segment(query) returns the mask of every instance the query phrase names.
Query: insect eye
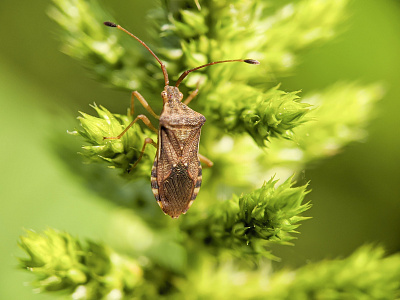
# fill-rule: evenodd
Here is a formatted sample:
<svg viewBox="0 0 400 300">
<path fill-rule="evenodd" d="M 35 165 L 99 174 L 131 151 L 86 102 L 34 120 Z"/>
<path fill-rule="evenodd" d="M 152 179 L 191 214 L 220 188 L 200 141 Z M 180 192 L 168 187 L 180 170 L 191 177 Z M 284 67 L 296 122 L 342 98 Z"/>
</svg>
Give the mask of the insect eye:
<svg viewBox="0 0 400 300">
<path fill-rule="evenodd" d="M 167 96 L 167 92 L 163 91 L 161 93 L 162 98 L 166 98 Z"/>
<path fill-rule="evenodd" d="M 179 96 L 180 97 L 178 98 L 183 99 L 183 95 L 180 91 Z"/>
</svg>

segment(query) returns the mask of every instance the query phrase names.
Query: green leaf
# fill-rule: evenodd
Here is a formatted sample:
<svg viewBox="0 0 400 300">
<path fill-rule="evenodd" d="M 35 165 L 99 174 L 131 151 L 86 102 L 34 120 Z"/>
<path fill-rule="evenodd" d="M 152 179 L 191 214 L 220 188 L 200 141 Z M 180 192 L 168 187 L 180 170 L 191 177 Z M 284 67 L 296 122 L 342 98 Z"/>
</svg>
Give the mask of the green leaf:
<svg viewBox="0 0 400 300">
<path fill-rule="evenodd" d="M 220 90 L 218 95 L 213 93 L 209 97 L 208 102 L 210 113 L 215 123 L 229 132 L 247 132 L 255 141 L 260 146 L 266 146 L 266 142 L 272 137 L 279 137 L 290 138 L 290 132 L 296 127 L 309 120 L 306 116 L 310 111 L 309 104 L 299 102 L 298 92 L 287 93 L 282 91 L 275 87 L 264 93 L 252 87 L 246 86 L 228 84 Z"/>
<path fill-rule="evenodd" d="M 127 174 L 131 167 L 138 159 L 142 149 L 144 142 L 147 137 L 152 137 L 156 140 L 155 134 L 147 129 L 141 129 L 137 122 L 119 139 L 115 140 L 104 140 L 104 137 L 114 137 L 118 135 L 131 123 L 132 119 L 127 116 L 117 115 L 111 114 L 108 110 L 101 106 L 93 106 L 100 117 L 94 117 L 84 113 L 79 118 L 82 129 L 74 132 L 73 134 L 82 136 L 89 145 L 84 147 L 82 154 L 92 162 L 103 161 L 107 161 L 111 167 L 120 168 Z M 140 164 L 131 171 L 137 177 L 149 177 L 152 164 L 152 160 L 156 152 L 154 147 L 147 147 L 145 153 Z"/>
<path fill-rule="evenodd" d="M 245 254 L 266 256 L 270 258 L 276 259 L 266 247 L 272 243 L 287 244 L 293 239 L 292 233 L 296 233 L 294 229 L 298 227 L 298 222 L 307 219 L 298 215 L 310 208 L 310 203 L 303 204 L 304 197 L 308 193 L 306 185 L 299 187 L 293 187 L 292 177 L 277 187 L 278 180 L 271 179 L 260 188 L 248 194 L 244 194 L 239 197 L 235 196 L 231 199 L 208 207 L 206 215 L 202 214 L 197 215 L 193 214 L 187 216 L 180 227 L 187 232 L 190 237 L 202 243 L 216 251 L 220 249 L 231 249 L 235 255 L 240 257 Z"/>
<path fill-rule="evenodd" d="M 313 104 L 315 108 L 307 115 L 313 120 L 293 130 L 295 132 L 291 141 L 280 140 L 276 140 L 270 145 L 269 154 L 269 164 L 274 165 L 297 164 L 299 169 L 305 164 L 326 157 L 332 156 L 338 153 L 348 144 L 355 141 L 361 141 L 366 138 L 367 133 L 366 128 L 368 123 L 374 115 L 374 104 L 382 98 L 384 90 L 381 84 L 376 84 L 362 85 L 358 83 L 337 83 L 320 92 L 305 95 L 303 101 Z"/>
<path fill-rule="evenodd" d="M 143 271 L 136 262 L 118 255 L 105 246 L 90 241 L 88 247 L 82 247 L 78 240 L 74 238 L 69 234 L 49 229 L 40 234 L 31 231 L 27 231 L 25 236 L 21 236 L 20 247 L 26 252 L 28 258 L 20 258 L 20 266 L 36 275 L 37 279 L 32 284 L 41 290 L 52 291 L 58 291 L 65 290 L 71 293 L 85 294 L 75 299 L 99 299 L 117 289 L 123 292 L 133 293 L 136 286 L 140 284 L 143 279 Z"/>
<path fill-rule="evenodd" d="M 366 246 L 359 249 L 349 257 L 345 259 L 320 262 L 303 267 L 294 272 L 292 271 L 283 271 L 273 275 L 269 283 L 269 287 L 263 295 L 264 299 L 307 299 L 311 298 L 316 299 L 397 299 L 400 292 L 400 286 L 399 282 L 400 274 L 400 256 L 396 254 L 385 258 L 383 249 Z"/>
</svg>

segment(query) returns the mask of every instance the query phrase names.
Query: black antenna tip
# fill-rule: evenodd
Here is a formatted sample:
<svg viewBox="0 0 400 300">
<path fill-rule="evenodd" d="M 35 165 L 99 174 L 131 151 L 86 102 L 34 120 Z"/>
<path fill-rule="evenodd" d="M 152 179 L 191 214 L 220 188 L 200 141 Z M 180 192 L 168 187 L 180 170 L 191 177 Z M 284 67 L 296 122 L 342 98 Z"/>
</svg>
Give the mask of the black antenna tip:
<svg viewBox="0 0 400 300">
<path fill-rule="evenodd" d="M 249 64 L 253 64 L 257 65 L 261 63 L 260 62 L 256 60 L 252 59 L 246 59 L 243 61 Z"/>
<path fill-rule="evenodd" d="M 105 23 L 104 21 L 104 25 L 111 27 L 116 27 L 118 26 L 114 23 L 106 21 Z"/>
</svg>

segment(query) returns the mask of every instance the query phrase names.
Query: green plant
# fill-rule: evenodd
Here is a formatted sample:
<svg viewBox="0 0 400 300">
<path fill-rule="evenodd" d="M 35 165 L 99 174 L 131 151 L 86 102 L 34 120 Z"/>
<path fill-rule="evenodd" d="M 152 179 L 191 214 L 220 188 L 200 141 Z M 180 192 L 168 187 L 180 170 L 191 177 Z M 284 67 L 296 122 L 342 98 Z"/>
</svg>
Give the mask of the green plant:
<svg viewBox="0 0 400 300">
<path fill-rule="evenodd" d="M 129 206 L 131 210 L 120 215 L 124 222 L 119 235 L 129 234 L 130 245 L 115 245 L 131 254 L 123 255 L 108 247 L 90 241 L 86 247 L 68 234 L 50 230 L 41 235 L 31 232 L 21 239 L 20 245 L 29 255 L 29 259 L 21 259 L 21 265 L 37 275 L 36 287 L 48 291 L 63 290 L 73 294 L 75 299 L 220 299 L 224 298 L 247 299 L 343 299 L 358 299 L 372 294 L 377 299 L 390 299 L 399 293 L 398 276 L 399 256 L 383 258 L 382 250 L 364 247 L 347 259 L 313 265 L 295 271 L 265 275 L 269 269 L 269 259 L 278 259 L 279 254 L 272 253 L 270 246 L 276 244 L 291 245 L 300 222 L 308 218 L 302 214 L 311 207 L 303 198 L 309 193 L 308 184 L 296 186 L 294 176 L 307 164 L 335 154 L 350 142 L 359 140 L 365 136 L 364 127 L 371 116 L 372 104 L 382 96 L 382 88 L 376 84 L 365 86 L 358 83 L 338 83 L 321 92 L 303 96 L 299 91 L 284 92 L 276 83 L 267 82 L 266 78 L 284 78 L 296 65 L 300 51 L 334 37 L 336 29 L 345 16 L 346 0 L 336 1 L 301 0 L 295 3 L 278 4 L 268 0 L 243 1 L 185 0 L 179 2 L 165 3 L 150 13 L 158 31 L 149 44 L 166 65 L 172 80 L 186 70 L 211 61 L 235 58 L 253 58 L 262 61 L 256 69 L 240 64 L 213 66 L 190 75 L 180 86 L 186 94 L 200 82 L 200 92 L 192 104 L 207 117 L 201 141 L 201 151 L 215 162 L 214 168 L 204 171 L 204 185 L 195 203 L 187 215 L 173 221 L 162 215 L 150 193 L 137 196 Z M 159 65 L 139 44 L 123 34 L 102 25 L 103 21 L 112 20 L 96 2 L 80 0 L 53 0 L 50 16 L 62 27 L 63 51 L 80 61 L 99 79 L 118 88 L 158 95 L 163 87 L 163 78 Z M 93 105 L 98 116 L 81 113 L 80 128 L 71 134 L 83 137 L 86 143 L 81 152 L 89 162 L 104 162 L 131 180 L 136 180 L 136 189 L 150 189 L 148 180 L 155 151 L 149 147 L 144 158 L 129 175 L 126 171 L 138 158 L 144 139 L 150 136 L 155 140 L 154 132 L 135 124 L 121 140 L 104 141 L 103 136 L 116 136 L 131 121 L 131 117 L 112 113 L 102 106 Z M 362 280 L 352 274 L 367 272 L 379 274 Z M 234 278 L 245 273 L 239 284 Z M 133 233 L 126 228 L 137 228 Z"/>
</svg>

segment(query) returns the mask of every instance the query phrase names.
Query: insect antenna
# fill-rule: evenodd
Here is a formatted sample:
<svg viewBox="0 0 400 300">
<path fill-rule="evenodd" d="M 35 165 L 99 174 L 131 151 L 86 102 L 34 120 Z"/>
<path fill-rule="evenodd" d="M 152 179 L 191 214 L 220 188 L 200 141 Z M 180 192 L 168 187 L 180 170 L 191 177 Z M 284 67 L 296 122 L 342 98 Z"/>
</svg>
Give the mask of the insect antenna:
<svg viewBox="0 0 400 300">
<path fill-rule="evenodd" d="M 216 64 L 228 62 L 244 62 L 250 64 L 260 64 L 259 61 L 252 59 L 237 59 L 233 60 L 226 60 L 213 62 L 203 65 L 200 66 L 186 71 L 181 75 L 177 81 L 175 86 L 178 87 L 179 85 L 182 81 L 190 72 L 195 71 L 202 68 Z"/>
<path fill-rule="evenodd" d="M 165 86 L 168 86 L 169 84 L 168 74 L 165 66 L 162 62 L 155 54 L 144 42 L 134 35 L 119 25 L 116 24 L 111 22 L 104 22 L 104 25 L 111 27 L 115 27 L 118 29 L 123 31 L 128 34 L 142 44 L 153 56 L 159 62 L 161 66 L 162 71 L 164 76 L 165 82 Z"/>
</svg>

